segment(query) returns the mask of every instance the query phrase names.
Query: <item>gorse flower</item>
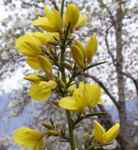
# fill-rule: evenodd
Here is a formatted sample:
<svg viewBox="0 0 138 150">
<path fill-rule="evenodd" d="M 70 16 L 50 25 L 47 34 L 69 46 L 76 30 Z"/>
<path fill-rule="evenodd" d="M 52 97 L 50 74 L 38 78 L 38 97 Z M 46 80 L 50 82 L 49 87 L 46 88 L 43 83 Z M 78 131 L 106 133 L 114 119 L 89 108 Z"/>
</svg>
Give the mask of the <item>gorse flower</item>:
<svg viewBox="0 0 138 150">
<path fill-rule="evenodd" d="M 73 94 L 72 96 L 68 96 L 63 98 L 59 101 L 59 106 L 63 108 L 68 110 L 77 112 L 81 112 L 83 111 L 85 107 L 95 107 L 101 100 L 101 91 L 100 87 L 96 84 L 95 83 L 91 84 L 81 82 L 79 86 L 79 88 L 74 89 Z"/>
<path fill-rule="evenodd" d="M 86 25 L 87 23 L 87 16 L 85 15 L 80 15 L 78 20 L 75 26 L 75 29 L 78 29 Z"/>
<path fill-rule="evenodd" d="M 105 130 L 102 126 L 101 124 L 96 121 L 95 122 L 95 128 L 94 126 L 93 136 L 95 140 L 96 141 L 101 144 L 104 145 L 102 144 L 107 144 L 111 142 L 117 137 L 119 133 L 120 125 L 121 124 L 117 123 L 111 128 L 107 131 L 105 131 Z"/>
<path fill-rule="evenodd" d="M 32 82 L 32 84 L 29 90 L 29 93 L 28 94 L 35 100 L 41 100 L 39 101 L 43 100 L 47 100 L 48 98 L 51 94 L 52 90 L 56 88 L 56 82 L 51 80 L 47 81 L 38 81 Z"/>
<path fill-rule="evenodd" d="M 64 23 L 66 27 L 69 26 L 71 30 L 75 25 L 76 25 L 79 19 L 80 14 L 80 10 L 79 9 L 76 5 L 72 4 L 68 4 L 70 5 L 67 5 L 67 7 L 64 17 Z"/>
<path fill-rule="evenodd" d="M 20 37 L 16 40 L 16 48 L 19 49 L 20 52 L 27 57 L 27 63 L 34 69 L 42 69 L 48 74 L 46 75 L 51 75 L 52 71 L 52 65 L 49 58 L 46 56 L 45 55 L 43 51 L 42 46 L 46 45 L 50 43 L 56 43 L 59 38 L 59 37 L 58 33 L 47 33 L 36 32 L 32 33 L 29 33 Z"/>
<path fill-rule="evenodd" d="M 90 37 L 87 43 L 86 48 L 86 52 L 85 52 L 87 60 L 87 63 L 90 63 L 92 59 L 96 52 L 98 43 L 97 41 L 96 34 L 94 34 L 94 35 Z"/>
<path fill-rule="evenodd" d="M 76 28 L 77 29 L 83 26 L 87 23 L 87 17 L 83 15 L 80 14 L 80 10 L 79 9 L 76 5 L 71 3 L 72 4 L 68 4 L 64 15 L 64 23 L 65 27 L 68 27 L 68 25 L 71 31 L 72 31 L 73 28 Z"/>
<path fill-rule="evenodd" d="M 40 54 L 39 59 L 40 66 L 45 73 L 46 73 L 49 78 L 52 78 L 52 64 L 49 59 L 49 58 L 45 56 L 41 56 Z"/>
<path fill-rule="evenodd" d="M 24 55 L 28 64 L 35 70 L 35 74 L 29 74 L 23 78 L 31 82 L 30 87 L 28 91 L 28 95 L 34 100 L 39 101 L 47 101 L 52 94 L 52 92 L 56 92 L 61 99 L 56 102 L 52 101 L 52 105 L 68 110 L 66 115 L 68 122 L 68 126 L 69 132 L 66 136 L 66 132 L 62 129 L 52 120 L 51 120 L 50 124 L 42 124 L 47 129 L 45 134 L 33 129 L 27 128 L 22 128 L 16 129 L 13 135 L 13 138 L 16 144 L 20 145 L 26 148 L 29 148 L 33 150 L 41 150 L 44 146 L 43 141 L 43 137 L 58 136 L 62 138 L 66 137 L 72 140 L 69 140 L 70 144 L 72 150 L 75 150 L 75 136 L 73 136 L 73 132 L 75 129 L 76 122 L 81 121 L 81 113 L 85 111 L 87 107 L 88 108 L 93 108 L 101 103 L 101 97 L 102 93 L 101 89 L 99 85 L 95 83 L 88 83 L 80 82 L 78 87 L 76 83 L 78 80 L 79 75 L 83 75 L 84 72 L 92 67 L 91 63 L 93 58 L 96 53 L 98 42 L 95 34 L 91 35 L 85 45 L 80 41 L 75 39 L 73 32 L 83 26 L 87 23 L 87 17 L 81 14 L 78 6 L 72 3 L 67 4 L 66 8 L 64 9 L 65 0 L 63 0 L 61 4 L 61 10 L 58 9 L 58 5 L 56 8 L 51 8 L 45 5 L 44 11 L 44 15 L 37 18 L 31 23 L 40 29 L 36 32 L 28 33 L 16 39 L 16 47 L 20 53 Z M 119 124 L 116 124 L 110 129 L 106 132 L 104 128 L 96 121 L 93 135 L 96 142 L 100 143 L 100 145 L 106 144 L 112 141 L 118 135 L 119 129 Z M 74 118 L 72 118 L 70 111 L 79 114 Z M 85 119 L 85 112 L 83 119 Z M 89 109 L 86 110 L 89 112 Z"/>
<path fill-rule="evenodd" d="M 25 75 L 24 79 L 34 82 L 38 82 L 43 80 L 43 78 L 38 75 L 34 74 L 30 74 L 26 76 Z"/>
<path fill-rule="evenodd" d="M 30 57 L 42 54 L 42 50 L 41 47 L 42 43 L 30 33 L 25 35 L 24 35 L 20 37 L 16 40 L 16 47 L 19 51 L 20 52 L 24 55 Z"/>
<path fill-rule="evenodd" d="M 72 43 L 71 50 L 71 51 L 74 61 L 75 59 L 76 64 L 80 65 L 79 66 L 84 68 L 85 64 L 85 50 L 81 42 L 79 41 L 75 41 L 73 45 Z"/>
<path fill-rule="evenodd" d="M 74 42 L 71 47 L 71 49 L 72 55 L 75 61 L 79 66 L 84 68 L 86 65 L 90 63 L 92 59 L 96 52 L 97 48 L 97 39 L 95 33 L 94 35 L 90 37 L 85 47 L 84 46 L 82 43 L 83 42 L 77 41 L 79 40 L 74 41 Z"/>
<path fill-rule="evenodd" d="M 37 19 L 33 21 L 33 25 L 34 25 L 43 29 L 49 32 L 62 32 L 63 28 L 67 28 L 69 26 L 71 32 L 73 28 L 77 29 L 83 26 L 87 23 L 87 17 L 85 15 L 81 15 L 80 12 L 79 8 L 74 4 L 70 3 L 72 4 L 68 4 L 64 15 L 63 20 L 62 18 L 59 11 L 55 9 L 51 9 L 47 6 L 45 6 L 45 15 L 46 16 L 40 17 Z"/>
<path fill-rule="evenodd" d="M 60 14 L 60 12 L 55 9 L 50 9 L 47 5 L 45 8 L 45 15 L 44 17 L 40 17 L 37 19 L 33 21 L 33 25 L 40 27 L 43 29 L 44 29 L 49 32 L 60 32 L 62 28 L 62 18 Z"/>
<path fill-rule="evenodd" d="M 30 128 L 22 127 L 23 128 L 19 128 L 14 131 L 13 135 L 13 139 L 17 145 L 23 146 L 25 148 L 31 148 L 33 150 L 42 150 L 43 146 L 44 146 L 43 141 L 44 134 L 36 130 Z"/>
<path fill-rule="evenodd" d="M 50 44 L 48 43 L 53 43 L 53 44 L 57 42 L 59 39 L 59 34 L 55 32 L 53 33 L 48 33 L 50 32 L 45 33 L 39 32 L 31 32 L 33 33 L 28 33 L 20 37 L 16 40 L 16 47 L 19 51 L 20 52 L 24 55 L 27 56 L 34 56 L 42 54 L 42 46 L 45 45 Z"/>
</svg>

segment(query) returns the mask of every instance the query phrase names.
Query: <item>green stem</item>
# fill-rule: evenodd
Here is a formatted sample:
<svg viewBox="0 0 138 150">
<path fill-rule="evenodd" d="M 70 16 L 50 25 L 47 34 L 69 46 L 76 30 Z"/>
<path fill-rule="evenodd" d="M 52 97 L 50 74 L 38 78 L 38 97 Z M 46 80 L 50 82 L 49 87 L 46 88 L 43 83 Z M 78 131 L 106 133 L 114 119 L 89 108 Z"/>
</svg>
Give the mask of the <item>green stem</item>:
<svg viewBox="0 0 138 150">
<path fill-rule="evenodd" d="M 61 7 L 61 16 L 63 17 L 64 10 L 65 0 L 62 0 Z"/>
<path fill-rule="evenodd" d="M 65 84 L 66 84 L 66 76 L 64 66 L 64 59 L 65 61 L 64 57 L 66 56 L 64 56 L 66 48 L 66 43 L 69 31 L 69 26 L 71 25 L 69 25 L 66 30 L 64 34 L 64 39 L 61 44 L 61 49 L 60 64 L 60 68 L 61 66 L 60 70 L 62 75 L 62 78 Z M 71 120 L 71 115 L 69 111 L 66 111 L 66 114 L 68 125 L 69 139 L 71 150 L 75 150 L 74 136 L 73 123 L 72 118 Z M 64 10 L 65 0 L 62 0 L 61 7 L 61 15 L 63 18 Z M 64 97 L 66 94 L 66 88 L 65 90 L 62 94 Z"/>
<path fill-rule="evenodd" d="M 68 123 L 69 137 L 71 150 L 75 150 L 74 136 L 73 124 L 70 113 L 69 111 L 66 111 L 66 114 Z"/>
</svg>

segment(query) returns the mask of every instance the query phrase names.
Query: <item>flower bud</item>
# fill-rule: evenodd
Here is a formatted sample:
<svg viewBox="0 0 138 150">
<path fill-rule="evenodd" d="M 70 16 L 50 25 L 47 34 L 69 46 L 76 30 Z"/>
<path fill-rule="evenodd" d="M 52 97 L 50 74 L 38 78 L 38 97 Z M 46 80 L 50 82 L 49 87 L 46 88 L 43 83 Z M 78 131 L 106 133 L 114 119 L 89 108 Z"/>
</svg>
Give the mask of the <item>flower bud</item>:
<svg viewBox="0 0 138 150">
<path fill-rule="evenodd" d="M 86 53 L 87 63 L 90 63 L 92 59 L 95 54 L 97 49 L 97 44 L 98 46 L 97 42 L 98 44 L 97 39 L 95 34 L 91 37 L 90 37 L 86 46 Z"/>
</svg>

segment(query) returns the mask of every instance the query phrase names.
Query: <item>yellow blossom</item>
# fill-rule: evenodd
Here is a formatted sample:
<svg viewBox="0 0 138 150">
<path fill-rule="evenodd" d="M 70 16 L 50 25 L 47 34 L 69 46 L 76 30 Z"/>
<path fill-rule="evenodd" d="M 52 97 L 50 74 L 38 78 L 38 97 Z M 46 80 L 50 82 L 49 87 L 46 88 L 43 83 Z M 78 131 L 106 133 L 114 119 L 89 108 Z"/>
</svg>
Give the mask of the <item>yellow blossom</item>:
<svg viewBox="0 0 138 150">
<path fill-rule="evenodd" d="M 95 120 L 95 125 L 93 134 L 95 141 L 96 141 L 101 144 L 103 144 L 101 145 L 107 144 L 111 142 L 117 137 L 119 133 L 120 125 L 121 124 L 117 123 L 114 125 L 109 130 L 105 131 L 105 130 L 102 126 L 101 124 L 96 121 Z"/>
<path fill-rule="evenodd" d="M 56 88 L 56 82 L 52 80 L 48 80 L 50 81 L 43 81 L 37 82 L 33 82 L 29 90 L 29 94 L 34 100 L 38 100 L 43 101 L 48 99 L 48 98 L 51 94 L 52 90 Z"/>
<path fill-rule="evenodd" d="M 31 32 L 33 33 L 28 33 L 20 37 L 16 40 L 16 47 L 19 51 L 20 52 L 24 55 L 29 57 L 30 55 L 30 57 L 35 56 L 42 54 L 42 46 L 45 45 L 46 45 L 50 43 L 57 43 L 57 42 L 59 39 L 59 34 L 56 32 L 52 33 L 46 32 L 48 33 L 36 32 Z"/>
<path fill-rule="evenodd" d="M 84 50 L 85 52 L 85 50 L 81 42 L 79 41 L 75 41 L 71 47 L 71 49 L 72 55 L 75 61 L 80 67 L 84 67 L 85 63 L 84 61 L 85 55 Z"/>
<path fill-rule="evenodd" d="M 99 86 L 96 84 L 95 83 L 91 84 L 86 83 L 86 84 L 82 82 L 79 84 L 79 88 L 74 89 L 73 94 L 73 96 L 63 97 L 59 102 L 59 106 L 65 109 L 72 111 L 81 112 L 83 111 L 85 107 L 95 107 L 100 101 L 101 94 L 101 90 Z"/>
<path fill-rule="evenodd" d="M 20 52 L 24 55 L 27 56 L 33 56 L 38 55 L 42 53 L 41 46 L 41 42 L 30 33 L 29 33 L 27 34 L 26 34 L 20 37 L 16 40 L 16 47 L 19 51 Z"/>
<path fill-rule="evenodd" d="M 27 63 L 34 69 L 40 69 L 41 67 L 39 60 L 39 57 L 37 56 L 30 57 L 30 56 L 26 58 Z"/>
<path fill-rule="evenodd" d="M 97 42 L 96 34 L 94 34 L 94 35 L 90 37 L 86 46 L 86 53 L 87 63 L 90 63 L 92 59 L 96 52 L 98 43 Z"/>
<path fill-rule="evenodd" d="M 86 103 L 87 101 L 87 105 L 91 107 L 91 106 L 94 107 L 98 104 L 101 103 L 101 89 L 99 85 L 94 83 L 92 84 L 90 84 L 86 83 L 85 85 L 85 89 L 86 93 L 85 91 L 84 96 L 87 100 Z"/>
<path fill-rule="evenodd" d="M 60 15 L 60 12 L 55 9 L 50 9 L 47 5 L 45 8 L 45 15 L 44 17 L 40 17 L 37 19 L 33 21 L 33 25 L 40 27 L 43 29 L 47 30 L 49 32 L 57 32 L 61 31 L 62 25 L 62 19 Z"/>
<path fill-rule="evenodd" d="M 17 145 L 23 146 L 25 148 L 31 148 L 33 150 L 42 150 L 44 144 L 43 143 L 43 138 L 44 134 L 36 130 L 29 128 L 24 127 L 16 129 L 13 135 L 13 139 Z"/>
<path fill-rule="evenodd" d="M 52 76 L 52 64 L 49 59 L 45 56 L 39 56 L 39 60 L 41 68 L 44 70 L 49 77 Z"/>
<path fill-rule="evenodd" d="M 59 39 L 59 33 L 55 32 L 50 33 L 52 32 L 45 32 L 47 33 L 43 32 L 35 32 L 31 34 L 35 36 L 33 37 L 36 37 L 41 43 L 42 44 L 46 45 L 51 43 L 52 44 L 58 43 L 57 42 Z"/>
<path fill-rule="evenodd" d="M 30 74 L 26 76 L 25 75 L 24 79 L 34 82 L 38 82 L 42 80 L 42 78 L 38 75 L 34 74 Z"/>
<path fill-rule="evenodd" d="M 86 25 L 87 21 L 87 16 L 83 15 L 80 15 L 80 16 L 77 23 L 76 22 L 75 28 L 77 29 Z"/>
<path fill-rule="evenodd" d="M 81 42 L 78 40 L 77 40 L 74 42 L 73 43 L 71 46 L 71 51 L 73 58 L 78 65 L 83 68 L 83 66 L 84 68 L 86 64 L 90 63 L 92 59 L 96 52 L 97 48 L 97 41 L 95 33 L 92 37 L 90 37 L 85 47 L 82 43 L 83 42 Z"/>
<path fill-rule="evenodd" d="M 39 56 L 31 57 L 27 57 L 27 59 L 26 60 L 29 65 L 34 69 L 42 69 L 48 76 L 52 76 L 52 64 L 50 60 L 47 56 L 37 55 Z"/>
<path fill-rule="evenodd" d="M 68 4 L 67 7 L 64 17 L 64 23 L 67 28 L 69 25 L 70 29 L 74 29 L 73 28 L 77 23 L 79 19 L 80 13 L 80 11 L 78 7 L 74 4 Z"/>
</svg>

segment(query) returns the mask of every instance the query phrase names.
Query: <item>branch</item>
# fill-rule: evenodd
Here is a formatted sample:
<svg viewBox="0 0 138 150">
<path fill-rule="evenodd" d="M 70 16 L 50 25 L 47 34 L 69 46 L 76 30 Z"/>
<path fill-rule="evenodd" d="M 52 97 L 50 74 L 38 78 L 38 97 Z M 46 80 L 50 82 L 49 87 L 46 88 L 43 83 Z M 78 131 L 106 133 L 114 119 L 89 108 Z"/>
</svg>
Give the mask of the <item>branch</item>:
<svg viewBox="0 0 138 150">
<path fill-rule="evenodd" d="M 119 109 L 119 105 L 116 100 L 115 98 L 109 91 L 101 81 L 94 76 L 88 74 L 84 74 L 84 76 L 90 78 L 100 85 L 105 92 L 110 98 L 116 107 L 118 109 Z"/>
<path fill-rule="evenodd" d="M 104 112 L 96 112 L 94 113 L 88 114 L 84 116 L 79 116 L 77 120 L 73 123 L 73 128 L 75 128 L 77 124 L 79 124 L 82 120 L 87 119 L 94 116 L 99 116 L 107 114 Z"/>
<path fill-rule="evenodd" d="M 97 67 L 99 65 L 104 64 L 107 62 L 105 61 L 101 62 L 95 63 L 91 65 L 90 65 L 82 70 L 77 72 L 76 71 L 76 67 L 74 68 L 74 72 L 73 72 L 71 77 L 68 83 L 67 82 L 67 87 L 68 87 L 74 78 L 78 76 L 83 74 L 83 73 L 89 69 L 94 68 L 92 67 Z"/>
<path fill-rule="evenodd" d="M 23 0 L 22 4 L 25 5 L 32 7 L 32 4 L 28 2 L 24 2 Z M 43 9 L 44 7 L 37 5 L 39 4 L 34 4 L 33 2 L 33 6 L 40 9 Z"/>
<path fill-rule="evenodd" d="M 102 64 L 108 63 L 105 61 L 102 62 L 94 63 L 85 68 L 84 71 L 85 71 L 94 67 L 96 67 Z"/>
<path fill-rule="evenodd" d="M 56 10 L 60 10 L 59 9 L 55 1 L 56 0 L 50 0 Z"/>
<path fill-rule="evenodd" d="M 109 30 L 112 28 L 113 24 L 112 24 L 106 29 L 105 34 L 105 43 L 107 50 L 108 53 L 112 60 L 112 62 L 115 66 L 116 64 L 116 60 L 114 56 L 111 51 L 109 44 L 108 39 Z"/>
<path fill-rule="evenodd" d="M 133 75 L 129 74 L 131 73 L 121 72 L 123 75 L 132 80 L 134 84 L 136 89 L 137 95 L 138 97 L 138 80 L 131 76 Z"/>
<path fill-rule="evenodd" d="M 103 1 L 104 0 L 96 0 L 99 2 L 100 6 L 105 8 L 107 11 L 109 15 L 113 25 L 114 25 L 114 28 L 116 26 L 116 22 L 114 17 L 111 11 Z"/>
</svg>

